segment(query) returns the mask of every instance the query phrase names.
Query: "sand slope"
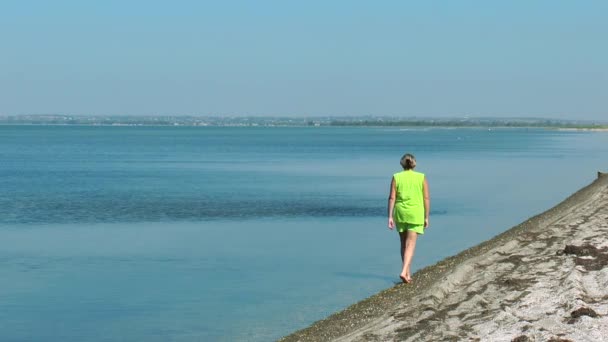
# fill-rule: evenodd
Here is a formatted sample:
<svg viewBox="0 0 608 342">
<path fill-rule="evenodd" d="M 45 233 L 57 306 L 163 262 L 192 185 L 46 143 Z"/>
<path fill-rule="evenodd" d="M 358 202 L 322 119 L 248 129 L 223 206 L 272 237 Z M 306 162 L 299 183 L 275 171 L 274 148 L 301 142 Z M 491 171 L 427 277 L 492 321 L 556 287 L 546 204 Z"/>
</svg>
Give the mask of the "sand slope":
<svg viewBox="0 0 608 342">
<path fill-rule="evenodd" d="M 414 275 L 414 285 L 399 285 L 384 291 L 287 337 L 284 341 L 438 341 L 442 340 L 519 341 L 547 341 L 551 339 L 578 341 L 608 341 L 608 176 L 603 176 L 557 206 L 486 242 L 420 271 Z"/>
</svg>

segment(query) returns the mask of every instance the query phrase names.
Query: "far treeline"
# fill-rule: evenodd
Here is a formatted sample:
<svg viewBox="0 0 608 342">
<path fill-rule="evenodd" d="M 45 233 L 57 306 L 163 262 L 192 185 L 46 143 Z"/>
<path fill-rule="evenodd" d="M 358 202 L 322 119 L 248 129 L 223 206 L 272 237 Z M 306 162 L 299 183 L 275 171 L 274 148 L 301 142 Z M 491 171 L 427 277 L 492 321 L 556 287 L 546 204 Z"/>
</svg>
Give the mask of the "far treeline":
<svg viewBox="0 0 608 342">
<path fill-rule="evenodd" d="M 212 116 L 178 115 L 171 116 L 149 115 L 136 116 L 122 115 L 83 115 L 49 114 L 14 115 L 8 116 L 0 114 L 0 125 L 61 125 L 110 126 L 118 125 L 135 126 L 199 126 L 222 127 L 226 126 L 249 127 L 269 127 L 336 126 L 352 127 L 356 126 L 383 127 L 474 127 L 486 128 L 497 127 L 567 129 L 596 130 L 608 130 L 608 122 L 581 120 L 572 120 L 537 118 L 509 118 L 471 117 L 433 118 L 364 116 L 358 117 L 303 117 L 293 116 L 289 117 L 233 116 Z"/>
<path fill-rule="evenodd" d="M 571 122 L 567 121 L 553 120 L 533 120 L 535 121 L 524 120 L 520 121 L 516 120 L 459 120 L 455 119 L 435 120 L 394 120 L 372 119 L 364 120 L 331 120 L 329 126 L 354 126 L 405 127 L 502 127 L 525 128 L 560 128 L 583 129 L 608 129 L 608 124 Z"/>
</svg>

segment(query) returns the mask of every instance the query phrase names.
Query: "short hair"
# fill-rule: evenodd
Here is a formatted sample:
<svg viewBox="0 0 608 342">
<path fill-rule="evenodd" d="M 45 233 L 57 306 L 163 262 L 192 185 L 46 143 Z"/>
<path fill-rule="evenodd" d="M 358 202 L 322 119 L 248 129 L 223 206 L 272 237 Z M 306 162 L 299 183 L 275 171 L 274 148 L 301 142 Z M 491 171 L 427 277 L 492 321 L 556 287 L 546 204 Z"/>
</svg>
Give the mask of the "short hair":
<svg viewBox="0 0 608 342">
<path fill-rule="evenodd" d="M 400 163 L 404 170 L 408 170 L 413 169 L 416 165 L 416 161 L 414 155 L 407 153 L 401 158 Z"/>
</svg>

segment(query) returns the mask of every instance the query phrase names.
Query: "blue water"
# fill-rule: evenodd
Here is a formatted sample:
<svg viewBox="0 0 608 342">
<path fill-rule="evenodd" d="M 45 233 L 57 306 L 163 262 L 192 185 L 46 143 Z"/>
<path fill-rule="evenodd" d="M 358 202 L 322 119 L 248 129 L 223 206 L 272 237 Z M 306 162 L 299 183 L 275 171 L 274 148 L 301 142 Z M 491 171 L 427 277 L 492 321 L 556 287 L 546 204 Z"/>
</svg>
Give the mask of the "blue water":
<svg viewBox="0 0 608 342">
<path fill-rule="evenodd" d="M 396 283 L 400 265 L 397 235 L 386 228 L 386 202 L 391 175 L 399 170 L 399 156 L 410 151 L 418 157 L 418 170 L 427 173 L 432 197 L 431 226 L 419 243 L 413 265 L 416 270 L 489 238 L 550 207 L 593 180 L 597 170 L 607 170 L 608 133 L 511 129 L 287 128 L 0 126 L 0 339 L 8 341 L 231 341 L 235 340 L 262 341 L 276 339 Z"/>
</svg>

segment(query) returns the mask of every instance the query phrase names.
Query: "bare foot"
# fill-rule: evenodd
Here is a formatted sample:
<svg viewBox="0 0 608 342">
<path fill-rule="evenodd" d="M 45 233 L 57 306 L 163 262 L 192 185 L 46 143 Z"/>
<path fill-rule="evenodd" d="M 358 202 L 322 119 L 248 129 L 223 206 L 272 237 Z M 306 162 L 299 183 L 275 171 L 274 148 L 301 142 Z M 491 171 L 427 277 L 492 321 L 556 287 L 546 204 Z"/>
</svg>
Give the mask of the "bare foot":
<svg viewBox="0 0 608 342">
<path fill-rule="evenodd" d="M 400 276 L 400 280 L 401 279 L 403 283 L 408 283 L 408 279 L 405 275 L 401 274 Z"/>
</svg>

